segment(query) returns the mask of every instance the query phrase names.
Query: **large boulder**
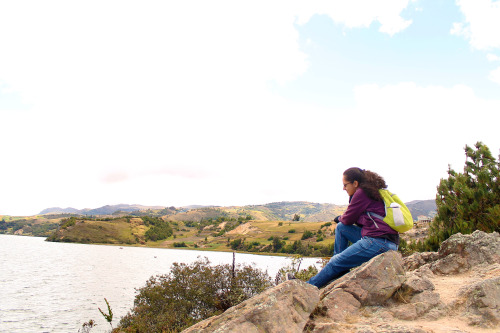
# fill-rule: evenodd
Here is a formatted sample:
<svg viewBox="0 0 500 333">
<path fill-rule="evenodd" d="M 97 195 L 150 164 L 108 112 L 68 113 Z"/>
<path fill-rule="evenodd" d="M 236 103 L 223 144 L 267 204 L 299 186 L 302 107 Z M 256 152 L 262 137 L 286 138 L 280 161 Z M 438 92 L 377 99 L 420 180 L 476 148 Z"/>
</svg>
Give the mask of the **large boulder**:
<svg viewBox="0 0 500 333">
<path fill-rule="evenodd" d="M 319 291 L 316 287 L 299 280 L 292 280 L 283 283 L 237 305 L 229 309 L 221 315 L 209 318 L 183 331 L 184 333 L 205 332 L 250 332 L 303 332 L 305 326 L 311 313 L 316 307 L 319 300 Z"/>
<path fill-rule="evenodd" d="M 329 294 L 336 289 L 340 289 L 350 294 L 364 306 L 369 305 L 377 305 L 382 304 L 393 295 L 405 280 L 405 272 L 403 268 L 403 262 L 401 254 L 396 251 L 388 251 L 371 259 L 371 260 L 340 278 L 324 288 L 321 294 L 321 299 L 327 298 Z"/>
<path fill-rule="evenodd" d="M 496 327 L 500 322 L 500 277 L 496 277 L 489 279 L 483 280 L 466 287 L 461 290 L 463 298 L 457 302 L 462 311 L 462 315 L 468 319 L 470 325 L 475 325 L 483 327 Z"/>
<path fill-rule="evenodd" d="M 430 264 L 430 268 L 434 273 L 441 274 L 455 274 L 465 272 L 476 266 L 490 264 L 494 264 L 500 262 L 500 234 L 496 232 L 490 233 L 486 233 L 478 230 L 469 235 L 455 234 L 441 244 L 439 251 L 439 260 Z"/>
</svg>

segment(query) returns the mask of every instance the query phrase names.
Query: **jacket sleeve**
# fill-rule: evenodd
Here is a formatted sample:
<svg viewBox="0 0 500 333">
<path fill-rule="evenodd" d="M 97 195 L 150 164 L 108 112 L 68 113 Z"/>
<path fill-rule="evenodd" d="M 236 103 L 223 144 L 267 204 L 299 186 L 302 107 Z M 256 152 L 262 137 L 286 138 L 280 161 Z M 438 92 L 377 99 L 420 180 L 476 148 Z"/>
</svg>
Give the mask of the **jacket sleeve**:
<svg viewBox="0 0 500 333">
<path fill-rule="evenodd" d="M 370 199 L 366 195 L 362 189 L 358 189 L 354 194 L 351 201 L 348 206 L 346 211 L 342 216 L 341 214 L 340 220 L 343 224 L 347 225 L 351 225 L 357 223 L 361 215 L 365 213 L 366 210 L 370 203 Z"/>
</svg>

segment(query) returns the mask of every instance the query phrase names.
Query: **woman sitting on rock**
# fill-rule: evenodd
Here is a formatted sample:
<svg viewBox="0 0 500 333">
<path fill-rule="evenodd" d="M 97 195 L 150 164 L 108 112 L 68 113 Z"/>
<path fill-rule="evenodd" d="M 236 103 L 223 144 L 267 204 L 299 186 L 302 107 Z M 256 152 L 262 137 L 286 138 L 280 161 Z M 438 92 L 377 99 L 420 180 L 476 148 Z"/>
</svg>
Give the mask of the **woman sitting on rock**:
<svg viewBox="0 0 500 333">
<path fill-rule="evenodd" d="M 352 268 L 358 266 L 376 256 L 389 250 L 397 250 L 399 243 L 399 234 L 384 222 L 376 217 L 369 217 L 366 212 L 374 213 L 385 217 L 385 206 L 378 190 L 388 188 L 383 178 L 374 172 L 357 168 L 349 168 L 343 174 L 343 187 L 349 196 L 349 204 L 344 214 L 336 217 L 334 221 L 338 223 L 335 232 L 334 255 L 323 269 L 307 282 L 319 288 L 342 275 Z M 352 245 L 348 246 L 350 241 Z"/>
</svg>

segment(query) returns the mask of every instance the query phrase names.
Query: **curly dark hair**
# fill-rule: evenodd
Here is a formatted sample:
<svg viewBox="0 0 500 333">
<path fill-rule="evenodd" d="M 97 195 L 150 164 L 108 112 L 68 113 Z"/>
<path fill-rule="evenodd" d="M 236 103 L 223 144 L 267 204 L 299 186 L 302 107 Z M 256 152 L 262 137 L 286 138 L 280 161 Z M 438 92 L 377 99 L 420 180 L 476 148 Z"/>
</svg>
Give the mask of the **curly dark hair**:
<svg viewBox="0 0 500 333">
<path fill-rule="evenodd" d="M 381 176 L 374 172 L 367 170 L 365 170 L 355 167 L 345 170 L 343 174 L 346 180 L 350 182 L 358 181 L 359 187 L 363 189 L 369 198 L 378 201 L 383 201 L 383 200 L 378 190 L 381 189 L 386 189 L 387 185 L 385 181 Z"/>
</svg>

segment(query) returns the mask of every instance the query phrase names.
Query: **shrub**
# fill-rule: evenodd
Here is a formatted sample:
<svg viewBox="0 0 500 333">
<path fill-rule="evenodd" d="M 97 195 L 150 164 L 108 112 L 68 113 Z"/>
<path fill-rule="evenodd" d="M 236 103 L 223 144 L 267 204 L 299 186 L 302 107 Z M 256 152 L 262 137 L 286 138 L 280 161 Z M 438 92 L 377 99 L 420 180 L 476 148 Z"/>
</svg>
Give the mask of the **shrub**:
<svg viewBox="0 0 500 333">
<path fill-rule="evenodd" d="M 240 238 L 233 240 L 230 244 L 231 249 L 235 250 L 239 248 L 242 244 L 243 240 Z"/>
<path fill-rule="evenodd" d="M 303 240 L 313 237 L 313 232 L 308 230 L 306 230 L 305 232 L 304 230 L 303 236 L 302 234 L 301 240 Z"/>
<path fill-rule="evenodd" d="M 151 277 L 143 288 L 139 289 L 134 301 L 134 306 L 131 311 L 120 320 L 119 330 L 126 332 L 178 332 L 208 317 L 222 313 L 227 309 L 261 292 L 272 285 L 271 279 L 265 272 L 246 265 L 236 265 L 234 271 L 231 264 L 211 266 L 208 258 L 203 258 L 190 264 L 174 263 L 169 274 Z"/>
</svg>

